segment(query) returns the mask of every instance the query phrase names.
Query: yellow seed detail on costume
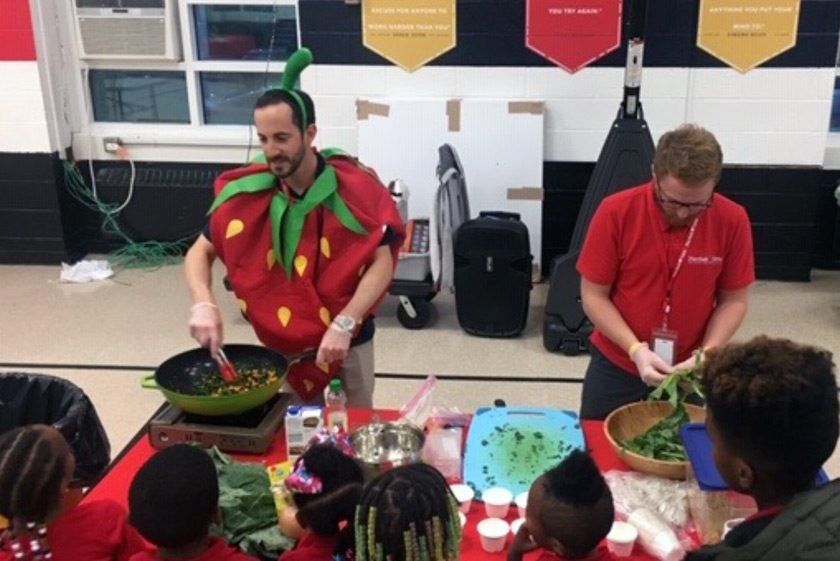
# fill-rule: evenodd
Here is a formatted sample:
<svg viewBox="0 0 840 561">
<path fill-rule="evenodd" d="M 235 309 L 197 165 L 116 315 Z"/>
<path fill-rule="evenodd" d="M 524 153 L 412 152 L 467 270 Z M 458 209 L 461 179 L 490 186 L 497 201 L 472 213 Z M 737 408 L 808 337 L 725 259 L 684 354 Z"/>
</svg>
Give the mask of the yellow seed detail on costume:
<svg viewBox="0 0 840 561">
<path fill-rule="evenodd" d="M 318 363 L 316 364 L 319 369 L 326 373 L 329 373 L 330 367 L 329 363 L 324 362 L 322 363 Z"/>
<path fill-rule="evenodd" d="M 312 391 L 313 387 L 314 389 L 314 384 L 311 380 L 305 379 L 304 381 L 304 385 L 306 389 L 307 392 Z"/>
<path fill-rule="evenodd" d="M 281 323 L 284 328 L 289 324 L 292 314 L 290 309 L 286 307 L 280 307 L 277 312 L 278 318 Z"/>
<path fill-rule="evenodd" d="M 238 303 L 240 308 L 243 313 L 247 313 L 247 303 L 246 301 L 242 299 L 238 299 Z"/>
<path fill-rule="evenodd" d="M 332 320 L 330 314 L 329 310 L 325 307 L 321 307 L 319 311 L 320 318 L 323 323 L 328 327 L 330 326 Z"/>
<path fill-rule="evenodd" d="M 226 230 L 226 239 L 231 238 L 239 234 L 244 231 L 245 225 L 241 220 L 237 219 L 232 219 L 228 224 Z"/>
<path fill-rule="evenodd" d="M 300 255 L 295 258 L 294 263 L 295 269 L 301 277 L 303 276 L 308 264 L 308 259 L 304 255 Z"/>
<path fill-rule="evenodd" d="M 331 247 L 329 241 L 325 236 L 320 239 L 320 245 L 321 251 L 324 256 L 329 259 L 331 256 Z"/>
<path fill-rule="evenodd" d="M 267 267 L 270 271 L 276 263 L 276 256 L 273 249 L 269 249 L 266 255 L 266 259 Z"/>
</svg>

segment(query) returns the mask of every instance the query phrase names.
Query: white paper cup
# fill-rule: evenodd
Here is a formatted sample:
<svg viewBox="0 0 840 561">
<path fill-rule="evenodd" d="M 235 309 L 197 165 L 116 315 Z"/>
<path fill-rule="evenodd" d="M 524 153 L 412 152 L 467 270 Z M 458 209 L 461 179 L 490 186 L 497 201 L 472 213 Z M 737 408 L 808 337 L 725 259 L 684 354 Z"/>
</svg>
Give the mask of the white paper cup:
<svg viewBox="0 0 840 561">
<path fill-rule="evenodd" d="M 487 518 L 478 523 L 477 529 L 480 536 L 481 545 L 483 550 L 489 553 L 494 553 L 502 551 L 505 547 L 507 535 L 510 529 L 510 527 L 506 521 L 496 518 Z"/>
<path fill-rule="evenodd" d="M 510 527 L 511 534 L 515 536 L 518 532 L 521 526 L 525 523 L 525 517 L 521 517 L 511 522 Z"/>
<path fill-rule="evenodd" d="M 467 519 L 463 512 L 459 512 L 458 515 L 459 515 L 460 525 L 462 529 L 463 529 L 466 523 Z"/>
<path fill-rule="evenodd" d="M 520 518 L 525 518 L 526 514 L 526 510 L 528 499 L 528 493 L 527 491 L 517 495 L 515 498 L 515 502 L 517 506 L 518 510 L 518 514 Z"/>
<path fill-rule="evenodd" d="M 504 519 L 507 515 L 513 498 L 512 494 L 509 490 L 499 487 L 494 487 L 483 492 L 481 498 L 485 505 L 485 510 L 488 518 L 495 518 Z"/>
<path fill-rule="evenodd" d="M 454 484 L 449 486 L 459 504 L 459 511 L 467 515 L 471 507 L 472 501 L 475 495 L 474 491 L 470 486 L 463 484 Z"/>
<path fill-rule="evenodd" d="M 638 536 L 638 532 L 636 528 L 628 523 L 617 521 L 613 523 L 610 531 L 606 537 L 608 549 L 611 553 L 617 557 L 627 557 L 631 555 L 633 551 L 634 544 Z"/>
</svg>

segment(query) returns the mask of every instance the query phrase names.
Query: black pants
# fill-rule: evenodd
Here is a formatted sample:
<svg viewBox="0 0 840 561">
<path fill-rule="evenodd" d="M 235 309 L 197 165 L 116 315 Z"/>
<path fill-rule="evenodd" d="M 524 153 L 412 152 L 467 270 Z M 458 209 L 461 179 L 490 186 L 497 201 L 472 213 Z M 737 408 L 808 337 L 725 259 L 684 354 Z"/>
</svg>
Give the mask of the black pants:
<svg viewBox="0 0 840 561">
<path fill-rule="evenodd" d="M 614 410 L 625 404 L 646 399 L 652 389 L 644 383 L 640 377 L 632 374 L 613 364 L 595 346 L 590 346 L 591 359 L 585 375 L 581 398 L 580 415 L 581 419 L 602 420 Z"/>
</svg>

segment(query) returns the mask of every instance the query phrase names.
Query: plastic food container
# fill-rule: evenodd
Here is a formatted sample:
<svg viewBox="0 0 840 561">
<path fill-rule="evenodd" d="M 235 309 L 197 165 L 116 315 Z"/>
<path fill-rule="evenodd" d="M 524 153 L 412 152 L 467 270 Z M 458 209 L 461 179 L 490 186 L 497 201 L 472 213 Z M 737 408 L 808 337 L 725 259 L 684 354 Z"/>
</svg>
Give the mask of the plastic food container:
<svg viewBox="0 0 840 561">
<path fill-rule="evenodd" d="M 526 514 L 526 510 L 528 498 L 528 492 L 524 492 L 519 494 L 515 497 L 515 501 L 518 510 L 518 514 L 520 518 L 525 518 Z"/>
<path fill-rule="evenodd" d="M 515 536 L 518 532 L 520 528 L 525 522 L 525 518 L 521 517 L 513 521 L 510 525 L 510 529 L 511 533 Z"/>
<path fill-rule="evenodd" d="M 475 494 L 474 490 L 469 486 L 465 484 L 454 484 L 449 486 L 459 504 L 459 509 L 461 513 L 468 514 Z"/>
<path fill-rule="evenodd" d="M 506 521 L 496 518 L 487 518 L 478 523 L 477 529 L 480 536 L 481 545 L 483 550 L 489 553 L 496 553 L 502 551 L 505 547 L 507 535 L 511 528 Z"/>
<path fill-rule="evenodd" d="M 485 505 L 485 510 L 488 518 L 496 518 L 503 519 L 507 516 L 513 497 L 512 493 L 508 490 L 500 487 L 494 487 L 484 491 L 481 498 Z"/>
<path fill-rule="evenodd" d="M 616 521 L 613 524 L 610 531 L 606 537 L 608 549 L 615 557 L 627 557 L 632 554 L 635 542 L 638 536 L 638 530 L 633 526 L 625 522 Z"/>
</svg>

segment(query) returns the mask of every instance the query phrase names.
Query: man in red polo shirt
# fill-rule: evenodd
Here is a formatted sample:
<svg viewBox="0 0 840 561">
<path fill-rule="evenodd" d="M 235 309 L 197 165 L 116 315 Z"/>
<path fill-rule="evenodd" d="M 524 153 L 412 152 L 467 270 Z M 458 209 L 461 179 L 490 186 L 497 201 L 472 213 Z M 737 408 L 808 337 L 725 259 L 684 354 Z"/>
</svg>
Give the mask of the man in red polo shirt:
<svg viewBox="0 0 840 561">
<path fill-rule="evenodd" d="M 602 419 L 620 405 L 643 399 L 674 369 L 693 365 L 695 352 L 727 343 L 746 316 L 749 288 L 755 279 L 752 236 L 749 219 L 743 207 L 714 192 L 722 171 L 722 151 L 711 132 L 694 125 L 684 125 L 661 136 L 654 156 L 652 181 L 604 198 L 592 220 L 577 266 L 582 278 L 581 292 L 585 312 L 596 327 L 591 339 L 591 359 L 583 384 L 581 418 Z"/>
</svg>

